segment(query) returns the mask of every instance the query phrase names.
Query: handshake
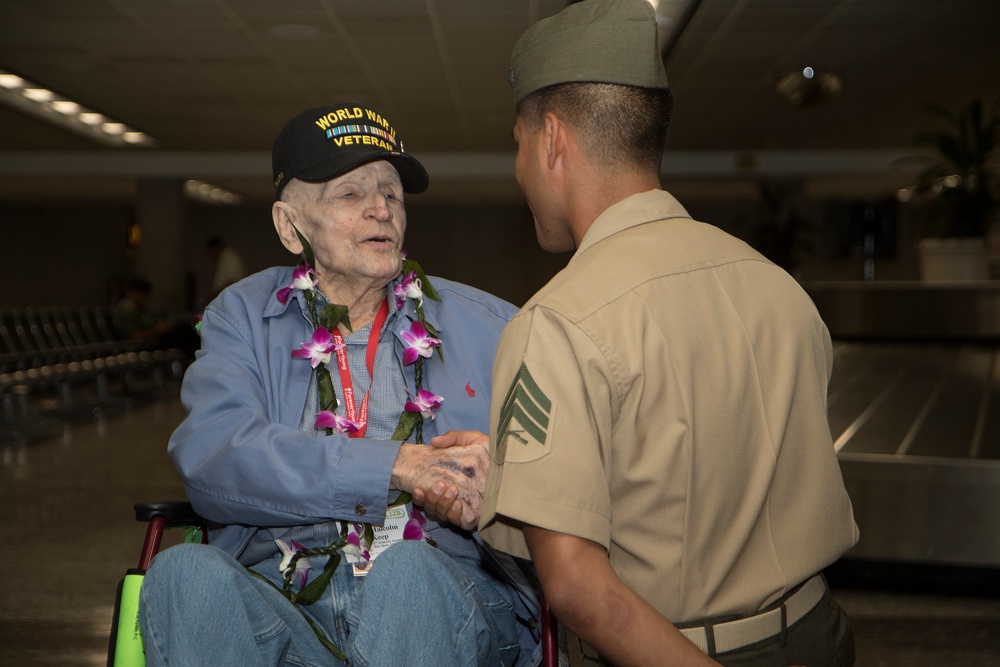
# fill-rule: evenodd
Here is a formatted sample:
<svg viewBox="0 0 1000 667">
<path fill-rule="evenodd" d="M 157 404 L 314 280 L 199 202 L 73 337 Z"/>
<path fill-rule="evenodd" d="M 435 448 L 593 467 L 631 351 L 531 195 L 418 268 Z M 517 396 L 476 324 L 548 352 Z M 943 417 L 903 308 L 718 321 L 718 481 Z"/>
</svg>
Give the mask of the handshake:
<svg viewBox="0 0 1000 667">
<path fill-rule="evenodd" d="M 482 507 L 489 462 L 489 438 L 484 432 L 471 431 L 451 431 L 431 439 L 430 445 L 402 444 L 392 471 L 391 486 L 411 494 L 415 505 L 422 506 L 428 516 L 438 521 L 446 521 L 470 531 L 476 527 Z"/>
</svg>

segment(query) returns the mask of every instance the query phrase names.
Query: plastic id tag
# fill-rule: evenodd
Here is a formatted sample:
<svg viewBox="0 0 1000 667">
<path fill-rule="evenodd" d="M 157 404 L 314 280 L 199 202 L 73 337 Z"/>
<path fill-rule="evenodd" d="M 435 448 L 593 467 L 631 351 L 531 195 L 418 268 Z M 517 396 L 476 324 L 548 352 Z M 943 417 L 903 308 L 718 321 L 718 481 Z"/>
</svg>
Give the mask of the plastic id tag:
<svg viewBox="0 0 1000 667">
<path fill-rule="evenodd" d="M 357 557 L 350 554 L 346 554 L 348 562 L 352 563 L 355 576 L 365 576 L 371 563 L 375 561 L 378 555 L 394 544 L 403 540 L 404 529 L 409 519 L 408 504 L 388 507 L 383 525 L 373 525 L 374 538 L 369 550 L 370 559 L 368 563 L 364 563 Z"/>
</svg>

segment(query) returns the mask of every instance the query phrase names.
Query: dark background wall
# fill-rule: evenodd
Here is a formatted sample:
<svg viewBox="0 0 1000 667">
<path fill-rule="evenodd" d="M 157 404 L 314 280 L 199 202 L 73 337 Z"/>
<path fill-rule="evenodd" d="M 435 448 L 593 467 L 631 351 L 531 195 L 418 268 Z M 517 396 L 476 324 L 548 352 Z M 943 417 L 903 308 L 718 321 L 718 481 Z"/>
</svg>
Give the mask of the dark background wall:
<svg viewBox="0 0 1000 667">
<path fill-rule="evenodd" d="M 135 272 L 135 250 L 127 244 L 129 225 L 136 220 L 132 206 L 119 203 L 37 203 L 0 205 L 0 305 L 78 305 L 115 303 L 121 281 Z M 407 201 L 408 223 L 406 246 L 410 257 L 419 261 L 427 272 L 472 284 L 520 305 L 566 263 L 570 255 L 550 255 L 537 247 L 530 211 L 524 203 L 482 204 L 423 204 L 416 196 Z M 188 201 L 183 204 L 182 257 L 177 269 L 184 277 L 184 310 L 200 309 L 212 276 L 212 259 L 204 246 L 209 238 L 218 234 L 241 253 L 250 272 L 278 264 L 293 264 L 297 260 L 283 249 L 273 231 L 269 205 L 211 206 Z M 792 273 L 801 280 L 861 280 L 864 262 L 858 242 L 859 202 L 802 200 L 796 210 L 812 223 Z M 682 201 L 694 218 L 704 220 L 745 238 L 753 235 L 756 201 L 751 190 L 747 197 L 720 200 L 709 197 Z M 911 242 L 903 225 L 894 224 L 890 253 L 887 239 L 880 239 L 875 263 L 878 280 L 909 280 L 919 278 Z M 155 284 L 152 304 L 157 305 Z"/>
</svg>

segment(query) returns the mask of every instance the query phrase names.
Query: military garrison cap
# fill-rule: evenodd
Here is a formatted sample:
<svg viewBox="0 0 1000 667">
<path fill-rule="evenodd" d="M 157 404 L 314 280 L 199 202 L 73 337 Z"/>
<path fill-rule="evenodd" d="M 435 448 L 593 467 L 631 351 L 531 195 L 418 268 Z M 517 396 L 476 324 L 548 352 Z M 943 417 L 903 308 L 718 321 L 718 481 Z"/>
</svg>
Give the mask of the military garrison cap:
<svg viewBox="0 0 1000 667">
<path fill-rule="evenodd" d="M 592 82 L 621 84 L 647 88 L 668 88 L 668 83 L 659 50 L 655 12 L 647 0 L 584 0 L 569 6 L 556 15 L 538 22 L 529 28 L 515 44 L 509 76 L 516 108 L 527 95 L 547 86 L 571 82 Z"/>
</svg>

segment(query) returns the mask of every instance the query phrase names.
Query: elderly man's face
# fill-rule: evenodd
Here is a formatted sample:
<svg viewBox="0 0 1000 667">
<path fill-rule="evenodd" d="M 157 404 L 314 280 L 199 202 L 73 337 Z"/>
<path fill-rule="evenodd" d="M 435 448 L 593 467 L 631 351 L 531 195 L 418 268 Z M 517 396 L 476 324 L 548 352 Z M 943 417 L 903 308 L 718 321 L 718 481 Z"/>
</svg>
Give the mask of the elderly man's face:
<svg viewBox="0 0 1000 667">
<path fill-rule="evenodd" d="M 402 186 L 397 170 L 385 160 L 365 164 L 348 173 L 323 183 L 295 182 L 296 190 L 289 201 L 297 210 L 295 224 L 313 247 L 321 289 L 330 297 L 330 290 L 346 285 L 382 287 L 401 272 L 401 253 L 406 223 Z"/>
</svg>

